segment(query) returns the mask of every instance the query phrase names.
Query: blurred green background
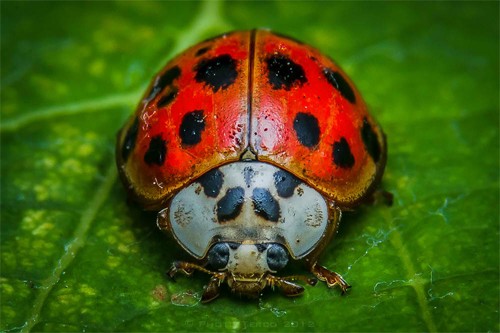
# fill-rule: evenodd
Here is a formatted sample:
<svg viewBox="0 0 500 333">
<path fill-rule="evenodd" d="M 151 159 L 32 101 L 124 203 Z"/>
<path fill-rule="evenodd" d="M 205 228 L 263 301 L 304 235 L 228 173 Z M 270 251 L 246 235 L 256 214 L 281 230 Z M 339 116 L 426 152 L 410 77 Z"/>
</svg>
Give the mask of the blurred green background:
<svg viewBox="0 0 500 333">
<path fill-rule="evenodd" d="M 1 280 L 0 330 L 5 332 L 26 331 L 283 331 L 499 331 L 499 2 L 172 2 L 1 2 Z M 175 243 L 155 229 L 155 217 L 126 204 L 124 189 L 118 181 L 114 163 L 115 133 L 133 110 L 150 79 L 173 55 L 203 39 L 229 30 L 267 27 L 310 43 L 335 59 L 355 81 L 388 136 L 389 159 L 383 187 L 395 194 L 395 205 L 366 207 L 345 215 L 338 236 L 326 250 L 321 263 L 341 273 L 353 287 L 345 297 L 321 284 L 307 289 L 303 297 L 290 299 L 270 290 L 258 301 L 240 300 L 225 293 L 209 306 L 197 302 L 208 277 L 200 273 L 191 278 L 180 276 L 174 284 L 164 274 L 171 261 L 183 256 Z"/>
</svg>

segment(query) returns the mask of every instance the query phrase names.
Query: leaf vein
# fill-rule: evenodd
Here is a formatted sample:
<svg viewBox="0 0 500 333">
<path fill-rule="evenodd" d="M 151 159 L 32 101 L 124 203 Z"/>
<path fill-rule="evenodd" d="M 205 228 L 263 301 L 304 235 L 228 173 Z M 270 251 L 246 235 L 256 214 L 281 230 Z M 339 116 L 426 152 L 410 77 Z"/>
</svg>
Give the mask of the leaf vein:
<svg viewBox="0 0 500 333">
<path fill-rule="evenodd" d="M 60 116 L 72 115 L 89 112 L 96 112 L 108 108 L 119 106 L 128 106 L 132 104 L 137 100 L 140 92 L 138 91 L 128 93 L 118 94 L 86 100 L 64 105 L 54 106 L 50 106 L 43 108 L 37 110 L 3 122 L 0 125 L 0 132 L 8 132 L 17 130 L 27 125 L 40 121 L 54 118 Z"/>
<path fill-rule="evenodd" d="M 72 240 L 66 245 L 64 253 L 59 260 L 51 276 L 44 280 L 40 286 L 40 292 L 34 301 L 31 314 L 28 318 L 25 325 L 20 332 L 29 332 L 39 320 L 42 309 L 49 294 L 59 281 L 62 274 L 73 261 L 80 249 L 84 246 L 88 231 L 98 211 L 108 197 L 112 187 L 117 178 L 116 166 L 113 163 L 106 173 L 104 180 L 98 189 L 94 198 L 90 202 L 87 208 L 83 213 Z"/>
<path fill-rule="evenodd" d="M 96 98 L 85 101 L 81 101 L 65 105 L 55 106 L 49 106 L 0 123 L 0 132 L 8 132 L 17 130 L 25 126 L 41 120 L 49 119 L 60 116 L 77 114 L 87 112 L 95 112 L 109 107 L 134 105 L 145 87 L 141 87 L 140 89 L 135 91 Z M 223 20 L 220 10 L 220 1 L 204 1 L 200 9 L 200 13 L 184 31 L 178 35 L 174 46 L 165 59 L 162 60 L 158 67 L 161 67 L 176 54 L 199 40 L 204 33 L 210 29 L 219 28 L 226 28 L 230 25 Z"/>
<path fill-rule="evenodd" d="M 423 283 L 410 283 L 409 285 L 414 289 L 417 297 L 417 301 L 421 311 L 422 317 L 427 327 L 429 332 L 438 332 L 437 328 L 431 312 L 427 302 L 426 294 Z M 397 229 L 391 234 L 394 235 L 390 239 L 396 249 L 399 249 L 398 254 L 406 271 L 408 276 L 413 277 L 418 276 L 417 272 L 411 260 L 411 258 L 407 248 L 406 247 L 403 242 L 400 231 Z"/>
</svg>

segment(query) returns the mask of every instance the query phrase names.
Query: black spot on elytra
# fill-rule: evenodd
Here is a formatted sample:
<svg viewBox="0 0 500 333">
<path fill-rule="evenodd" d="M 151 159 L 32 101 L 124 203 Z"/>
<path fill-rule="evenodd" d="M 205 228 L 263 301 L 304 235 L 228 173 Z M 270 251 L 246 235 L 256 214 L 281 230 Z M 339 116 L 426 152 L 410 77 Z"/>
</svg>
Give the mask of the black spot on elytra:
<svg viewBox="0 0 500 333">
<path fill-rule="evenodd" d="M 306 79 L 305 73 L 302 67 L 291 60 L 291 59 L 284 55 L 276 54 L 266 59 L 268 74 L 269 83 L 272 85 L 273 89 L 281 89 L 290 90 L 295 84 L 300 86 L 307 82 L 307 77 Z"/>
<path fill-rule="evenodd" d="M 211 47 L 203 47 L 196 51 L 195 55 L 196 57 L 200 56 L 204 54 L 211 49 L 209 48 Z"/>
<path fill-rule="evenodd" d="M 176 87 L 172 87 L 172 89 L 166 94 L 161 97 L 156 104 L 158 109 L 159 108 L 165 107 L 169 104 L 174 100 L 178 93 L 178 89 Z"/>
<path fill-rule="evenodd" d="M 255 213 L 260 216 L 269 221 L 277 222 L 280 216 L 280 211 L 278 202 L 276 201 L 268 190 L 264 188 L 255 188 L 253 191 L 252 197 L 254 208 Z"/>
<path fill-rule="evenodd" d="M 324 74 L 327 80 L 336 90 L 340 92 L 341 95 L 351 103 L 354 104 L 356 103 L 356 98 L 353 90 L 349 84 L 345 79 L 340 73 L 330 69 L 324 69 Z"/>
<path fill-rule="evenodd" d="M 296 187 L 301 184 L 300 180 L 291 174 L 282 170 L 278 170 L 280 171 L 275 172 L 273 176 L 276 189 L 279 196 L 283 198 L 288 198 L 292 196 Z"/>
<path fill-rule="evenodd" d="M 195 145 L 201 141 L 201 136 L 202 132 L 205 128 L 205 124 L 204 115 L 202 110 L 195 110 L 186 114 L 185 114 L 182 120 L 179 131 L 179 135 L 181 139 L 182 144 L 187 145 Z"/>
<path fill-rule="evenodd" d="M 282 245 L 274 243 L 269 246 L 269 248 L 267 252 L 267 263 L 269 268 L 273 271 L 277 271 L 283 268 L 287 265 L 288 261 L 288 253 Z"/>
<path fill-rule="evenodd" d="M 296 116 L 294 120 L 293 126 L 298 139 L 301 144 L 307 147 L 311 148 L 315 146 L 319 143 L 320 134 L 320 130 L 317 118 L 311 114 L 299 112 Z"/>
<path fill-rule="evenodd" d="M 255 172 L 252 167 L 245 167 L 243 171 L 244 175 L 245 184 L 249 187 L 251 186 L 251 183 L 254 176 Z"/>
<path fill-rule="evenodd" d="M 381 150 L 379 142 L 377 136 L 373 130 L 370 124 L 365 117 L 363 120 L 363 126 L 361 130 L 361 136 L 365 147 L 369 154 L 373 159 L 376 164 L 380 157 Z"/>
<path fill-rule="evenodd" d="M 126 161 L 131 151 L 134 149 L 139 127 L 139 121 L 138 117 L 136 117 L 133 123 L 128 129 L 125 136 L 121 152 L 123 161 Z"/>
<path fill-rule="evenodd" d="M 165 160 L 167 149 L 166 150 L 165 140 L 162 139 L 161 134 L 152 138 L 150 142 L 149 147 L 147 151 L 144 156 L 144 161 L 149 165 L 155 164 L 159 166 L 162 166 Z"/>
<path fill-rule="evenodd" d="M 339 167 L 344 168 L 351 168 L 354 164 L 355 160 L 352 154 L 348 143 L 344 137 L 341 137 L 340 141 L 334 142 L 333 147 L 333 160 L 335 164 Z"/>
<path fill-rule="evenodd" d="M 220 89 L 225 89 L 235 82 L 238 74 L 236 67 L 237 67 L 237 61 L 227 54 L 225 54 L 214 58 L 206 59 L 201 60 L 194 68 L 196 72 L 195 79 L 198 82 L 203 82 L 211 86 L 213 91 L 216 92 Z"/>
<path fill-rule="evenodd" d="M 162 91 L 168 86 L 171 85 L 174 80 L 178 78 L 181 74 L 181 70 L 179 66 L 174 66 L 161 75 L 157 77 L 153 86 L 151 89 L 150 93 L 148 95 L 147 100 L 149 101 L 153 99 Z"/>
<path fill-rule="evenodd" d="M 221 188 L 223 184 L 223 179 L 224 175 L 219 169 L 215 169 L 208 172 L 203 175 L 198 179 L 198 183 L 200 183 L 204 190 L 205 195 L 209 197 L 215 198 L 219 195 Z"/>
<path fill-rule="evenodd" d="M 244 201 L 244 189 L 240 187 L 236 187 L 228 189 L 225 195 L 218 201 L 217 206 L 217 217 L 219 222 L 224 222 L 236 218 L 239 214 L 242 208 Z"/>
</svg>

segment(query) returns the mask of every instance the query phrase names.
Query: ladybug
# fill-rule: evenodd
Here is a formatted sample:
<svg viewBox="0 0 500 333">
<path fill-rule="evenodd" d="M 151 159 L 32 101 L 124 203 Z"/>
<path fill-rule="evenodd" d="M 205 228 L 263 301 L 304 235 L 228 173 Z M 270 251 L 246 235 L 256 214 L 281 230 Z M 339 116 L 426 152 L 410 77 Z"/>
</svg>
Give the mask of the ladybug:
<svg viewBox="0 0 500 333">
<path fill-rule="evenodd" d="M 116 159 L 120 177 L 131 197 L 144 209 L 158 211 L 157 224 L 160 229 L 170 234 L 184 250 L 194 258 L 193 262 L 175 261 L 168 273 L 173 278 L 178 271 L 190 276 L 195 271 L 205 272 L 210 278 L 202 296 L 202 302 L 211 301 L 219 295 L 220 286 L 225 283 L 233 293 L 253 298 L 258 297 L 267 286 L 280 288 L 286 296 L 299 296 L 305 289 L 297 280 L 313 285 L 319 279 L 331 287 L 338 285 L 344 293 L 350 286 L 340 275 L 318 264 L 318 257 L 336 232 L 343 212 L 371 200 L 384 172 L 387 150 L 385 135 L 376 121 L 367 111 L 367 106 L 349 78 L 332 60 L 315 49 L 296 40 L 265 30 L 231 32 L 199 43 L 173 59 L 155 76 L 133 115 L 117 135 Z M 302 261 L 315 278 L 303 276 L 281 276 L 277 275 L 291 260 Z"/>
</svg>

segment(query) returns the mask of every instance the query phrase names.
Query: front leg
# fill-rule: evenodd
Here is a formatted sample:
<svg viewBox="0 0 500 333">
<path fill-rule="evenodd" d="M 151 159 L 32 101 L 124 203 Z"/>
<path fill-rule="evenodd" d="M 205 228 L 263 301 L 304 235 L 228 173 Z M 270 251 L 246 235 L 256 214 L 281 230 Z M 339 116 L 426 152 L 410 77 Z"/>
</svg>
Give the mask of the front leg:
<svg viewBox="0 0 500 333">
<path fill-rule="evenodd" d="M 220 293 L 219 289 L 221 284 L 225 280 L 226 276 L 224 273 L 215 273 L 210 280 L 207 286 L 206 286 L 202 295 L 201 302 L 203 303 L 207 303 L 213 300 L 218 297 Z"/>
<path fill-rule="evenodd" d="M 316 284 L 317 280 L 315 279 L 308 278 L 304 276 L 298 275 L 282 277 L 278 277 L 270 275 L 266 277 L 268 285 L 272 287 L 277 286 L 286 296 L 291 297 L 299 296 L 304 292 L 304 288 L 302 286 L 292 282 L 293 281 L 299 280 L 303 281 L 312 286 Z"/>
<path fill-rule="evenodd" d="M 170 278 L 174 278 L 175 274 L 177 274 L 179 271 L 183 273 L 188 276 L 192 275 L 192 273 L 196 270 L 200 271 L 207 274 L 214 276 L 216 275 L 220 275 L 221 274 L 217 272 L 213 272 L 197 264 L 192 263 L 188 262 L 178 261 L 174 261 L 171 267 L 167 273 Z"/>
<path fill-rule="evenodd" d="M 341 289 L 343 295 L 351 287 L 343 278 L 341 275 L 335 272 L 331 271 L 324 267 L 319 265 L 315 262 L 311 267 L 311 272 L 321 281 L 326 282 L 328 287 L 333 287 L 338 284 Z"/>
<path fill-rule="evenodd" d="M 202 303 L 206 303 L 211 301 L 219 296 L 219 288 L 226 278 L 226 272 L 213 272 L 203 267 L 196 264 L 187 262 L 179 261 L 174 261 L 170 269 L 167 274 L 170 278 L 174 279 L 174 276 L 179 272 L 181 272 L 188 276 L 192 275 L 195 270 L 211 275 L 211 278 L 208 284 L 205 288 L 201 299 Z"/>
<path fill-rule="evenodd" d="M 188 276 L 191 276 L 195 269 L 199 268 L 203 268 L 199 266 L 198 265 L 186 262 L 178 261 L 174 261 L 172 264 L 171 268 L 168 270 L 167 274 L 171 279 L 175 280 L 174 278 L 175 276 L 179 271 Z"/>
<path fill-rule="evenodd" d="M 286 279 L 287 278 L 283 278 L 272 276 L 268 276 L 267 279 L 267 284 L 272 287 L 277 286 L 286 296 L 291 297 L 295 297 L 300 295 L 304 292 L 304 288 L 301 286 Z"/>
</svg>

